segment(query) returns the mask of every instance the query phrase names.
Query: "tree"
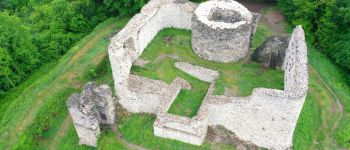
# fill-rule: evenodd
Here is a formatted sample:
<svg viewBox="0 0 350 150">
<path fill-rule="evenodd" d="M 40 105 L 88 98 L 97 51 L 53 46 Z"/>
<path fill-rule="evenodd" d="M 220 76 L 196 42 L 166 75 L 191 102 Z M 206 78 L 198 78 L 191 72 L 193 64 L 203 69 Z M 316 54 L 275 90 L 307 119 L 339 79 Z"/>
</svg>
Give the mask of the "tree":
<svg viewBox="0 0 350 150">
<path fill-rule="evenodd" d="M 39 62 L 39 54 L 36 48 L 32 43 L 32 37 L 27 26 L 23 25 L 19 18 L 15 16 L 11 16 L 6 12 L 0 12 L 0 48 L 1 62 L 0 71 L 1 69 L 0 77 L 1 75 L 0 82 L 1 84 L 0 89 L 3 90 L 12 86 L 13 86 L 25 78 L 25 75 L 31 72 L 36 66 Z"/>
<path fill-rule="evenodd" d="M 103 0 L 103 3 L 108 10 L 112 13 L 117 13 L 121 15 L 128 14 L 136 12 L 142 8 L 142 6 L 146 4 L 148 0 L 117 0 L 119 1 L 113 0 Z"/>
<path fill-rule="evenodd" d="M 9 77 L 10 74 L 12 73 L 10 67 L 11 69 L 11 64 L 13 64 L 11 56 L 9 54 L 6 49 L 2 48 L 0 48 L 0 77 L 4 80 L 0 80 L 0 89 L 10 88 L 9 87 L 10 85 L 15 86 Z M 0 93 L 4 92 L 0 90 Z M 6 79 L 6 80 L 3 79 L 7 78 Z"/>
</svg>

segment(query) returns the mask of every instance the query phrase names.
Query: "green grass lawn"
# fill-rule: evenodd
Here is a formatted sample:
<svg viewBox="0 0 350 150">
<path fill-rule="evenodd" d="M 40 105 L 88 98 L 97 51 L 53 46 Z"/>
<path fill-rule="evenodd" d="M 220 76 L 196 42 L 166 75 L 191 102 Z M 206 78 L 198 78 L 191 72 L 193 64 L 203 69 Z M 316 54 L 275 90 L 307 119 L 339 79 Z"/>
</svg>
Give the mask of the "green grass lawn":
<svg viewBox="0 0 350 150">
<path fill-rule="evenodd" d="M 120 122 L 118 123 L 118 127 L 123 135 L 126 141 L 139 145 L 149 149 L 166 150 L 206 150 L 215 149 L 226 150 L 224 149 L 231 150 L 235 148 L 234 147 L 221 144 L 213 144 L 207 141 L 203 145 L 199 146 L 188 144 L 175 140 L 166 139 L 157 137 L 153 134 L 153 124 L 155 120 L 155 116 L 150 115 L 146 114 L 134 114 L 130 116 L 125 116 L 121 118 Z"/>
<path fill-rule="evenodd" d="M 124 150 L 128 149 L 127 146 L 123 145 L 123 143 L 121 143 L 121 141 L 116 140 L 116 133 L 109 131 L 108 131 L 101 133 L 101 134 L 98 141 L 98 149 L 105 150 Z"/>
<path fill-rule="evenodd" d="M 181 77 L 191 83 L 192 89 L 190 90 L 182 90 L 169 110 L 169 113 L 191 117 L 195 116 L 200 106 L 209 86 L 209 83 L 202 82 L 195 78 L 176 68 L 175 69 L 174 62 L 187 62 L 221 72 L 216 86 L 215 94 L 222 95 L 226 89 L 235 96 L 247 96 L 251 95 L 253 89 L 257 87 L 262 87 L 279 89 L 283 89 L 283 71 L 263 68 L 262 69 L 261 65 L 253 62 L 247 64 L 233 63 L 217 63 L 205 60 L 199 57 L 192 51 L 191 44 L 191 31 L 179 29 L 164 29 L 158 33 L 158 34 L 143 52 L 141 56 L 142 59 L 150 61 L 151 62 L 143 67 L 138 67 L 134 66 L 132 69 L 132 73 L 133 73 L 154 79 L 162 80 L 170 84 L 177 76 Z M 259 43 L 269 35 L 264 27 L 259 27 L 256 35 L 254 38 L 255 43 Z M 172 39 L 166 41 L 165 39 Z"/>
</svg>

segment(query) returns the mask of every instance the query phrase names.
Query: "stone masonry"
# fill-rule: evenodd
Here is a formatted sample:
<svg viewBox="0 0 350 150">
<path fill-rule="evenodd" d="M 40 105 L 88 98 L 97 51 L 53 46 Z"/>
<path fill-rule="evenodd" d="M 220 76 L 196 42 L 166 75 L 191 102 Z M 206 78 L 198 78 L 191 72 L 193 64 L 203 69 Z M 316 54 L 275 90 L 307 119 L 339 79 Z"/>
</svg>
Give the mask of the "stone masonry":
<svg viewBox="0 0 350 150">
<path fill-rule="evenodd" d="M 170 27 L 186 29 L 191 29 L 192 21 L 197 5 L 186 0 L 151 0 L 148 4 L 144 6 L 140 13 L 135 15 L 125 27 L 115 36 L 112 39 L 108 49 L 117 96 L 122 107 L 131 112 L 138 113 L 150 113 L 154 114 L 158 117 L 154 123 L 154 134 L 161 137 L 179 140 L 180 141 L 197 145 L 201 145 L 206 137 L 207 131 L 209 126 L 222 126 L 236 135 L 240 140 L 260 147 L 272 149 L 290 149 L 292 145 L 293 134 L 297 120 L 304 102 L 307 92 L 308 83 L 307 60 L 307 50 L 304 32 L 300 25 L 295 28 L 290 40 L 283 66 L 285 73 L 285 84 L 284 90 L 258 88 L 254 89 L 252 95 L 247 97 L 234 97 L 212 94 L 215 88 L 215 79 L 210 81 L 210 86 L 198 111 L 196 116 L 191 118 L 187 117 L 169 114 L 167 111 L 179 93 L 180 89 L 189 89 L 191 86 L 184 80 L 180 78 L 176 78 L 173 82 L 169 84 L 162 81 L 150 79 L 130 74 L 130 70 L 132 65 L 139 57 L 148 44 L 161 29 Z M 200 66 L 185 64 L 179 66 L 178 62 L 177 67 L 191 75 L 200 78 L 197 74 L 204 74 L 205 77 L 211 77 L 210 72 L 216 72 Z M 233 16 L 226 18 L 230 20 L 234 19 L 240 16 L 230 12 L 224 12 Z M 201 68 L 191 70 L 190 67 Z M 91 124 L 96 123 L 92 118 Z M 99 130 L 95 127 L 93 131 Z M 245 14 L 240 14 L 242 18 Z M 235 9 L 232 11 L 240 11 Z"/>
<path fill-rule="evenodd" d="M 175 67 L 185 72 L 190 75 L 195 77 L 205 82 L 210 82 L 214 81 L 218 78 L 219 74 L 217 71 L 211 70 L 200 66 L 194 65 L 184 62 L 176 62 L 175 65 Z"/>
<path fill-rule="evenodd" d="M 79 137 L 79 144 L 83 144 L 92 146 L 97 147 L 97 140 L 100 133 L 100 124 L 114 125 L 115 121 L 115 99 L 112 95 L 112 91 L 110 89 L 107 85 L 102 85 L 98 88 L 95 83 L 91 82 L 85 85 L 84 90 L 80 95 L 75 93 L 70 96 L 67 102 L 68 107 L 70 115 L 74 123 L 75 128 Z"/>
<path fill-rule="evenodd" d="M 195 53 L 199 56 L 207 60 L 219 62 L 236 62 L 246 57 L 249 53 L 249 48 L 252 35 L 255 31 L 259 17 L 258 16 L 260 15 L 249 12 L 249 10 L 237 2 L 233 1 L 227 1 L 222 0 L 218 1 L 210 1 L 200 4 L 192 18 L 192 47 Z"/>
</svg>

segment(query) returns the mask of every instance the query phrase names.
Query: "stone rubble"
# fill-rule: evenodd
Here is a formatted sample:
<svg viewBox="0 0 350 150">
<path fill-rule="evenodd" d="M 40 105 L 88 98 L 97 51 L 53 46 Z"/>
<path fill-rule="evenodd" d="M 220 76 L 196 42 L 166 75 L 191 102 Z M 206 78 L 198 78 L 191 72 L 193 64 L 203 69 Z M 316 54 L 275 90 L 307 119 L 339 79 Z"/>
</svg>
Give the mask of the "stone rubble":
<svg viewBox="0 0 350 150">
<path fill-rule="evenodd" d="M 102 85 L 98 88 L 94 82 L 90 82 L 85 85 L 82 93 L 80 94 L 75 93 L 70 96 L 67 102 L 69 113 L 73 121 L 76 130 L 79 137 L 79 144 L 83 144 L 88 145 L 95 147 L 97 146 L 97 142 L 100 131 L 100 124 L 111 125 L 115 124 L 115 103 L 116 99 L 112 96 L 112 92 L 108 85 Z"/>
<path fill-rule="evenodd" d="M 139 58 L 135 61 L 134 61 L 133 65 L 141 67 L 143 67 L 150 62 L 150 61 Z"/>
<path fill-rule="evenodd" d="M 263 64 L 264 67 L 268 67 L 272 68 L 279 69 L 282 67 L 284 61 L 285 55 L 285 53 L 288 47 L 288 37 L 284 36 L 279 36 L 275 35 L 277 36 L 273 36 L 265 41 L 262 45 L 255 50 L 252 56 L 252 58 L 253 60 Z"/>
</svg>

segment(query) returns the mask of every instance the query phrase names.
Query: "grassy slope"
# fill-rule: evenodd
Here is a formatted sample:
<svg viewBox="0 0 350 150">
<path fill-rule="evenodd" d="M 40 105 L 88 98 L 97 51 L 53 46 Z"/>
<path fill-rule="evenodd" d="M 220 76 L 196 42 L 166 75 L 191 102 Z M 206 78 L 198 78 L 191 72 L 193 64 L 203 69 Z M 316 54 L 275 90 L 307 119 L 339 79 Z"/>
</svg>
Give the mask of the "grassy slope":
<svg viewBox="0 0 350 150">
<path fill-rule="evenodd" d="M 347 140 L 347 147 L 350 148 L 350 119 L 349 114 L 350 104 L 350 88 L 346 83 L 345 73 L 334 65 L 331 60 L 330 60 L 319 52 L 310 44 L 308 44 L 309 74 L 309 92 L 295 130 L 294 139 L 294 149 L 338 149 L 346 145 L 345 143 Z M 288 33 L 292 33 L 293 28 L 287 21 L 283 21 L 278 24 Z M 263 9 L 262 13 L 275 13 L 280 10 L 276 7 Z M 340 143 L 336 141 L 344 141 Z M 338 145 L 342 144 L 342 146 Z"/>
<path fill-rule="evenodd" d="M 43 110 L 42 106 L 46 106 L 47 101 L 53 101 L 51 97 L 67 90 L 71 88 L 79 91 L 83 84 L 89 80 L 86 75 L 89 67 L 98 64 L 106 54 L 106 48 L 108 41 L 105 37 L 114 32 L 116 28 L 120 27 L 127 22 L 128 18 L 124 18 L 119 21 L 115 19 L 110 19 L 100 25 L 89 35 L 83 39 L 64 56 L 57 62 L 45 66 L 30 78 L 30 80 L 25 83 L 16 90 L 6 95 L 5 100 L 8 108 L 4 107 L 0 108 L 7 111 L 1 115 L 0 128 L 0 149 L 12 147 L 15 142 L 18 145 L 26 145 L 28 138 L 24 131 L 28 131 L 34 124 L 38 123 L 39 128 L 33 129 L 32 133 L 37 133 L 44 129 L 49 128 L 47 133 L 54 132 L 59 124 L 65 119 L 58 118 L 49 118 L 51 122 L 49 125 L 43 125 L 48 121 L 37 119 L 43 117 L 36 114 Z M 40 140 L 44 143 L 46 142 L 45 135 L 39 135 L 36 140 Z M 67 115 L 66 107 L 62 107 L 63 115 Z M 66 99 L 68 94 L 63 98 Z M 39 120 L 43 122 L 35 122 Z M 73 89 L 70 93 L 74 91 Z"/>
<path fill-rule="evenodd" d="M 312 44 L 308 43 L 309 80 L 309 93 L 298 121 L 294 137 L 294 149 L 339 149 L 345 147 L 350 148 L 350 88 L 347 84 L 346 77 L 348 75 L 339 68 L 329 59 L 318 51 Z M 285 30 L 289 33 L 291 33 L 293 29 L 288 22 L 281 22 Z M 279 11 L 275 7 L 272 11 Z"/>
<path fill-rule="evenodd" d="M 349 111 L 350 91 L 343 77 L 343 73 L 325 57 L 309 46 L 309 63 L 315 69 L 310 69 L 310 91 L 298 122 L 294 138 L 294 149 L 330 149 L 338 147 L 334 140 L 335 137 L 342 138 L 349 135 L 349 119 L 343 119 L 341 118 L 349 118 Z M 101 25 L 96 30 L 83 40 L 59 61 L 49 64 L 41 69 L 29 79 L 26 83 L 9 93 L 6 98 L 1 99 L 0 110 L 0 149 L 17 142 L 23 133 L 28 130 L 29 126 L 41 122 L 34 121 L 37 113 L 42 109 L 44 110 L 46 106 L 50 106 L 47 101 L 56 97 L 68 89 L 68 93 L 78 90 L 87 79 L 85 75 L 75 75 L 74 79 L 64 77 L 64 80 L 54 86 L 50 86 L 53 82 L 72 70 L 78 69 L 82 67 L 81 71 L 85 73 L 89 70 L 85 63 L 91 63 L 89 60 L 96 56 L 96 53 L 90 50 L 86 53 L 80 55 L 79 51 L 83 51 L 83 47 L 93 39 L 99 31 L 104 29 L 107 26 Z M 156 137 L 152 134 L 154 117 L 147 115 L 140 115 L 136 114 L 131 116 L 122 116 L 118 124 L 119 128 L 128 142 L 135 143 L 151 149 L 165 149 L 170 147 L 173 149 L 209 149 L 228 148 L 209 144 L 207 143 L 201 147 L 197 147 L 172 140 L 168 140 Z M 57 144 L 52 147 L 62 149 L 92 149 L 92 148 L 78 145 L 78 139 L 71 121 L 60 117 L 51 117 L 49 125 L 48 132 L 43 133 L 43 137 L 48 137 L 47 139 L 39 137 L 35 139 L 42 147 L 52 145 L 52 140 L 57 138 Z M 107 133 L 99 140 L 99 149 L 123 149 L 126 147 L 118 141 L 111 139 L 114 135 L 110 135 Z M 338 111 L 335 97 L 338 97 L 344 105 L 344 117 Z M 111 74 L 109 70 L 106 75 L 97 79 L 101 82 L 111 82 Z M 339 124 L 340 128 L 332 129 L 338 118 L 343 120 Z M 75 54 L 76 56 L 74 65 L 68 63 Z M 68 110 L 61 110 L 60 114 L 66 115 Z M 27 115 L 31 116 L 30 119 L 22 119 Z M 64 129 L 65 122 L 68 122 L 68 128 Z M 332 92 L 326 87 L 330 87 L 336 96 L 332 95 Z M 9 132 L 15 133 L 15 136 L 9 136 Z M 62 87 L 61 86 L 66 84 L 73 85 Z M 103 41 L 102 45 L 107 45 Z M 110 147 L 106 145 L 116 145 Z M 99 62 L 93 62 L 94 65 Z M 41 100 L 41 103 L 35 103 Z M 101 148 L 100 145 L 106 146 Z M 126 20 L 120 22 L 125 23 Z M 81 59 L 84 61 L 76 61 Z M 74 90 L 70 90 L 72 86 Z M 61 131 L 63 135 L 59 135 Z M 80 80 L 80 83 L 75 82 Z M 41 95 L 37 96 L 38 92 Z M 23 123 L 25 126 L 21 127 Z M 30 147 L 33 149 L 37 147 Z"/>
<path fill-rule="evenodd" d="M 349 128 L 349 124 L 344 123 L 349 119 L 349 105 L 345 105 L 350 101 L 349 89 L 346 85 L 342 72 L 324 56 L 319 53 L 311 46 L 309 46 L 309 64 L 310 62 L 309 73 L 310 77 L 309 84 L 309 94 L 305 103 L 296 128 L 294 140 L 294 149 L 337 149 L 342 147 L 336 142 L 342 140 L 338 138 L 345 138 L 349 139 L 350 130 Z M 337 103 L 337 98 L 343 105 L 343 107 Z M 327 76 L 331 78 L 331 80 L 327 80 Z M 328 70 L 325 73 L 324 70 Z"/>
</svg>

